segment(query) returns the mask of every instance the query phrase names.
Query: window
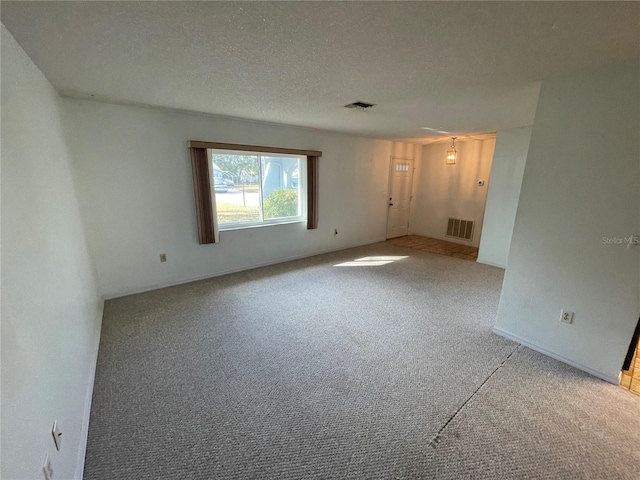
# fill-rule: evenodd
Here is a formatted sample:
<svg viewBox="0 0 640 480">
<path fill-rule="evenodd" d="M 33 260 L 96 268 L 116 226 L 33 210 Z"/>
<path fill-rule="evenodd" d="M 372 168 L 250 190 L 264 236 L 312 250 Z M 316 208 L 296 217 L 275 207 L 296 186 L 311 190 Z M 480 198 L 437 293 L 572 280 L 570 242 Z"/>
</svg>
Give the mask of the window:
<svg viewBox="0 0 640 480">
<path fill-rule="evenodd" d="M 305 177 L 305 156 L 235 151 L 210 150 L 214 180 L 215 204 L 218 228 L 222 230 L 267 224 L 284 223 L 303 221 L 306 214 L 304 207 L 304 182 L 298 180 Z"/>
<path fill-rule="evenodd" d="M 194 141 L 188 142 L 192 164 L 199 244 L 217 243 L 219 231 L 265 225 L 303 221 L 306 217 L 307 229 L 316 229 L 318 224 L 318 161 L 323 152 L 318 151 Z"/>
</svg>

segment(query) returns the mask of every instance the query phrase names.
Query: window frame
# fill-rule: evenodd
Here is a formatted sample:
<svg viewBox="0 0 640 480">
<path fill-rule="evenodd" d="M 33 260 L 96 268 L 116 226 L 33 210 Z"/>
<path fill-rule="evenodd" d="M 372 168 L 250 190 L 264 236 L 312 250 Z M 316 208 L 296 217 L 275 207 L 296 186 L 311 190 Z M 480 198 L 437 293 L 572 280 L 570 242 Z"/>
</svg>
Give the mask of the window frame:
<svg viewBox="0 0 640 480">
<path fill-rule="evenodd" d="M 192 166 L 198 235 L 199 244 L 219 243 L 219 239 L 212 156 L 212 150 L 235 151 L 264 154 L 307 156 L 306 169 L 302 164 L 300 170 L 306 170 L 306 183 L 305 190 L 307 229 L 312 230 L 318 228 L 318 196 L 319 160 L 322 155 L 321 151 L 262 146 L 197 141 L 193 140 L 186 143 L 189 149 Z M 255 225 L 240 225 L 236 228 L 224 228 L 223 231 L 296 223 L 304 221 L 304 211 L 300 219 L 282 221 L 270 223 L 261 222 Z"/>
<path fill-rule="evenodd" d="M 307 207 L 307 197 L 305 193 L 307 185 L 306 178 L 306 167 L 305 156 L 296 154 L 249 151 L 234 150 L 208 149 L 208 156 L 211 160 L 211 168 L 213 168 L 213 158 L 215 154 L 248 155 L 257 157 L 258 169 L 259 208 L 261 219 L 226 223 L 220 224 L 217 212 L 217 198 L 214 185 L 213 195 L 216 199 L 214 203 L 214 217 L 218 232 L 244 229 L 265 226 L 296 223 L 301 223 L 306 221 Z M 302 183 L 298 189 L 300 206 L 299 210 L 300 214 L 296 216 L 284 217 L 269 219 L 264 219 L 264 194 L 262 186 L 263 180 L 263 173 L 262 157 L 277 157 L 275 156 L 299 159 L 299 183 L 302 179 Z M 211 177 L 215 179 L 213 173 Z"/>
</svg>

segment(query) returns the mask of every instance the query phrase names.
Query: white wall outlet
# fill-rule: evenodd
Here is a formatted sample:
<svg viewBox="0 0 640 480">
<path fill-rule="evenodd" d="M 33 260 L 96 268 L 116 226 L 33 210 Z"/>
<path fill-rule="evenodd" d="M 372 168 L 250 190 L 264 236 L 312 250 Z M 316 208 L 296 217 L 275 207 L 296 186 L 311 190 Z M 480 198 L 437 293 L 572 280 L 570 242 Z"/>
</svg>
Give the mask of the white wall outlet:
<svg viewBox="0 0 640 480">
<path fill-rule="evenodd" d="M 54 473 L 49 455 L 47 454 L 44 461 L 42 470 L 43 470 L 44 479 L 47 480 L 53 480 L 54 476 L 53 477 Z"/>
<path fill-rule="evenodd" d="M 561 311 L 560 321 L 563 323 L 572 324 L 574 315 L 574 312 L 566 311 L 563 308 Z"/>
<path fill-rule="evenodd" d="M 56 448 L 58 451 L 61 449 L 61 445 L 62 433 L 56 420 L 54 423 L 52 429 L 52 433 L 54 441 Z"/>
<path fill-rule="evenodd" d="M 160 260 L 161 262 L 165 262 L 167 261 L 167 257 L 166 254 L 162 253 L 161 255 L 160 253 Z"/>
</svg>

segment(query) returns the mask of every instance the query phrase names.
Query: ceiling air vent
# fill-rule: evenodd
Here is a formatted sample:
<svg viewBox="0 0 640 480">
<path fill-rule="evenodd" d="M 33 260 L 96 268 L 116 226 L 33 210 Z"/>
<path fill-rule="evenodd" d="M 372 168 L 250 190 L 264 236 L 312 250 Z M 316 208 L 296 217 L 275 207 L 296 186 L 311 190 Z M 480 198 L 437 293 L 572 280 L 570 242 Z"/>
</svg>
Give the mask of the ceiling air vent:
<svg viewBox="0 0 640 480">
<path fill-rule="evenodd" d="M 346 108 L 351 109 L 355 109 L 363 111 L 367 111 L 371 109 L 375 104 L 360 101 L 356 101 L 356 102 L 351 103 L 344 106 Z"/>
</svg>

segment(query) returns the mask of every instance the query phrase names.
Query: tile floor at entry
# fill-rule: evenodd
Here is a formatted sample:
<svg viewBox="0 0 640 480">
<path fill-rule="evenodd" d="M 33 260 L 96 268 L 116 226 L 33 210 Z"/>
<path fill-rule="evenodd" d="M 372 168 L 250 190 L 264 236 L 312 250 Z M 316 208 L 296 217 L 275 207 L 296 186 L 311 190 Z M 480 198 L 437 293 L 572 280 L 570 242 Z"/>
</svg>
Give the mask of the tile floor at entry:
<svg viewBox="0 0 640 480">
<path fill-rule="evenodd" d="M 478 254 L 478 248 L 472 246 L 416 235 L 409 235 L 404 237 L 400 237 L 389 240 L 390 243 L 396 246 L 405 247 L 442 255 L 450 256 L 466 260 L 476 261 Z"/>
<path fill-rule="evenodd" d="M 631 362 L 629 370 L 623 370 L 622 372 L 620 385 L 624 388 L 628 390 L 637 395 L 640 395 L 640 347 L 636 347 L 633 358 Z"/>
</svg>

